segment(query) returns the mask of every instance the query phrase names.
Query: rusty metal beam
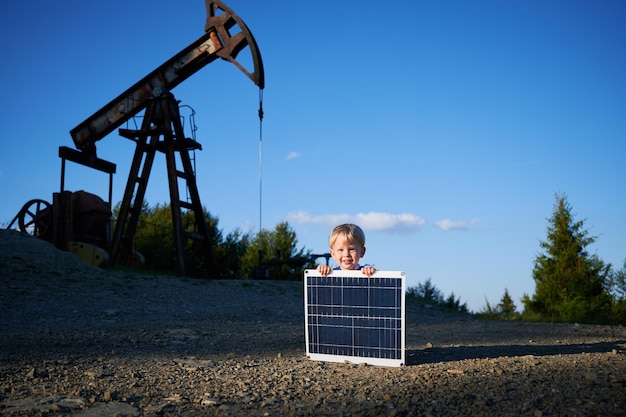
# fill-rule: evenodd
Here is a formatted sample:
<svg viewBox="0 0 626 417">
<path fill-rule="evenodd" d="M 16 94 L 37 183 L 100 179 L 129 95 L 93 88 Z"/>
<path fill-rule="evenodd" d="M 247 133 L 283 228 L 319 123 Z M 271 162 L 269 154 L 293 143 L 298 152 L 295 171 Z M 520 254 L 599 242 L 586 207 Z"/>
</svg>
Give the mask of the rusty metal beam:
<svg viewBox="0 0 626 417">
<path fill-rule="evenodd" d="M 264 74 L 262 60 L 255 39 L 243 21 L 229 8 L 220 1 L 214 0 L 206 0 L 207 20 L 205 26 L 205 34 L 121 94 L 73 129 L 70 132 L 77 149 L 88 152 L 95 155 L 95 143 L 141 111 L 146 107 L 149 99 L 168 92 L 199 70 L 219 57 L 232 63 L 248 76 L 259 88 L 264 89 Z M 237 55 L 246 47 L 250 48 L 254 68 L 251 73 L 237 61 Z M 232 35 L 230 31 L 236 26 L 242 31 Z"/>
<path fill-rule="evenodd" d="M 215 34 L 207 33 L 132 86 L 69 132 L 77 148 L 81 150 L 89 149 L 95 142 L 101 139 L 142 110 L 146 107 L 149 99 L 154 96 L 159 96 L 162 92 L 166 92 L 175 87 L 203 66 L 216 59 L 215 51 L 222 45 L 215 45 L 216 39 Z"/>
</svg>

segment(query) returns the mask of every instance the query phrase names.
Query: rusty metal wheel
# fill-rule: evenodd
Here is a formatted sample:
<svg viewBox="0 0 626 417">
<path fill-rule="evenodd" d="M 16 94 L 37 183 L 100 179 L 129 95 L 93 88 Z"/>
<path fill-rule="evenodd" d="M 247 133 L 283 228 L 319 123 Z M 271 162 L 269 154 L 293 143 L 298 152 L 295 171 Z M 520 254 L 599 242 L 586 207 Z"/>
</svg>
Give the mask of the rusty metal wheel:
<svg viewBox="0 0 626 417">
<path fill-rule="evenodd" d="M 39 237 L 45 235 L 51 225 L 52 215 L 52 206 L 46 201 L 39 199 L 34 199 L 29 201 L 25 204 L 17 215 L 19 228 L 20 231 L 26 233 Z"/>
</svg>

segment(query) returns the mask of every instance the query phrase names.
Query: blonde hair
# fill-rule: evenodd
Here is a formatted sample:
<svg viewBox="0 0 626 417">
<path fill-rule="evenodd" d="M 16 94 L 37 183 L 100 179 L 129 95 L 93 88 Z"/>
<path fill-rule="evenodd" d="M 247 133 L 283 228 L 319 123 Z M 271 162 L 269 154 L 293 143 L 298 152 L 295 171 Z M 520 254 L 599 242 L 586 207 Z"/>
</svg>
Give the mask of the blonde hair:
<svg viewBox="0 0 626 417">
<path fill-rule="evenodd" d="M 337 239 L 341 237 L 348 241 L 355 241 L 359 243 L 361 247 L 365 247 L 365 235 L 362 229 L 358 225 L 352 224 L 342 224 L 335 227 L 332 231 L 329 237 L 329 247 L 333 248 L 332 247 L 337 240 Z"/>
</svg>

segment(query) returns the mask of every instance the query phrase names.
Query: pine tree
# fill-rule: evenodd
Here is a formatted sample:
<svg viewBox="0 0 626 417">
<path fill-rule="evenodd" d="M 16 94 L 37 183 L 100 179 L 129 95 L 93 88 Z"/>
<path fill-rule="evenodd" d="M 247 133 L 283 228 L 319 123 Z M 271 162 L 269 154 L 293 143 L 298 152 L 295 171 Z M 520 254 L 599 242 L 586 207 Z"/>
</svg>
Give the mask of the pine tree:
<svg viewBox="0 0 626 417">
<path fill-rule="evenodd" d="M 504 294 L 500 302 L 497 306 L 497 310 L 502 317 L 506 319 L 511 319 L 515 318 L 516 314 L 516 307 L 514 302 L 507 289 L 505 288 Z"/>
<path fill-rule="evenodd" d="M 596 237 L 590 236 L 584 228 L 584 221 L 574 221 L 572 210 L 565 195 L 557 195 L 553 213 L 549 221 L 547 240 L 539 243 L 544 252 L 538 255 L 534 262 L 533 275 L 536 284 L 535 293 L 531 299 L 526 294 L 523 298 L 524 315 L 528 317 L 538 317 L 544 320 L 572 322 L 607 322 L 610 316 L 611 298 L 606 290 L 611 271 L 611 264 L 607 265 L 595 255 L 590 255 L 585 248 L 595 241 Z"/>
</svg>

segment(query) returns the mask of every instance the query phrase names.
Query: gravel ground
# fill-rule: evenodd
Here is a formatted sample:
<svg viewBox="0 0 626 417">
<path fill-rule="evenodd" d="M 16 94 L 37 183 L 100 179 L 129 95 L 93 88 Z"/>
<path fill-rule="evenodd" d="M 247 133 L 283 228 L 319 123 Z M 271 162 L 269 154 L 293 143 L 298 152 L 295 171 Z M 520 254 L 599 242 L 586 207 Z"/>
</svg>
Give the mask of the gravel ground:
<svg viewBox="0 0 626 417">
<path fill-rule="evenodd" d="M 192 280 L 174 277 L 148 276 L 93 268 L 69 253 L 61 252 L 41 240 L 12 231 L 0 230 L 0 416 L 240 416 L 475 416 L 626 416 L 626 331 L 625 327 L 489 321 L 415 304 L 407 305 L 407 366 L 394 368 L 311 361 L 305 357 L 302 287 L 301 282 Z"/>
</svg>

